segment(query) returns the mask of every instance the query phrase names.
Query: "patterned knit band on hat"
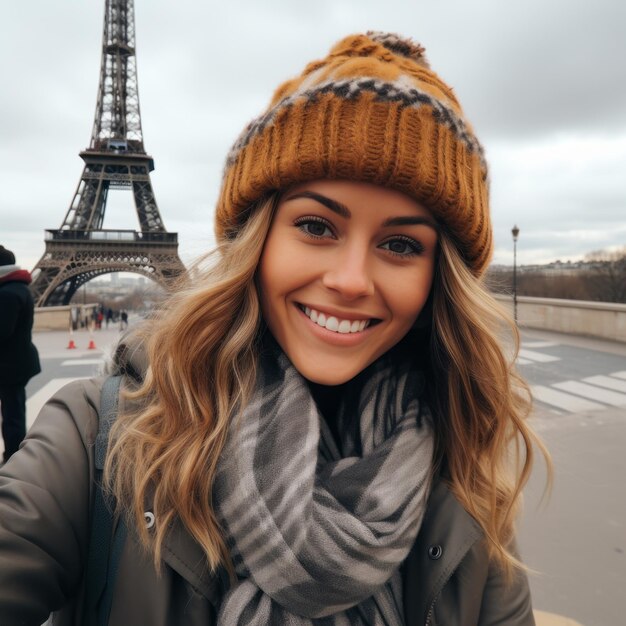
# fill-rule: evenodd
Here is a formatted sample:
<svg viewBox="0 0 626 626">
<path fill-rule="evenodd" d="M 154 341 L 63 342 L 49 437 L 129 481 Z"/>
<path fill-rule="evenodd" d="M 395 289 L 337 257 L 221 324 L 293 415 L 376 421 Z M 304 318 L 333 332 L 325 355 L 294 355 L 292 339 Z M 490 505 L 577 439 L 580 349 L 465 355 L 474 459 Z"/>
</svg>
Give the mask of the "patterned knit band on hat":
<svg viewBox="0 0 626 626">
<path fill-rule="evenodd" d="M 319 179 L 342 179 L 368 182 L 402 191 L 428 207 L 453 239 L 469 268 L 478 276 L 485 270 L 492 252 L 492 233 L 489 213 L 488 174 L 483 151 L 452 90 L 431 70 L 420 45 L 392 34 L 370 32 L 365 35 L 351 35 L 337 43 L 326 58 L 310 63 L 300 76 L 284 83 L 276 91 L 268 109 L 246 127 L 233 146 L 227 158 L 221 191 L 216 210 L 216 232 L 218 241 L 234 236 L 245 220 L 251 205 L 273 191 L 283 190 L 294 184 Z"/>
</svg>

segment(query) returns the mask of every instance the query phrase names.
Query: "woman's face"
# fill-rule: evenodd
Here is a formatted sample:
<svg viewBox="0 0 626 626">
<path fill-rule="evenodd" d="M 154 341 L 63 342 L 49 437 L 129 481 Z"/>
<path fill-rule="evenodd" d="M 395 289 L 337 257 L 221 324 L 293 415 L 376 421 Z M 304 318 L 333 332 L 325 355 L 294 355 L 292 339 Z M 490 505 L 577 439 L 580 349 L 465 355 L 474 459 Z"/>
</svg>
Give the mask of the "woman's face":
<svg viewBox="0 0 626 626">
<path fill-rule="evenodd" d="M 432 283 L 438 238 L 436 224 L 429 210 L 403 193 L 366 183 L 320 180 L 295 186 L 282 196 L 273 220 L 260 261 L 258 275 L 262 313 L 271 332 L 298 371 L 310 381 L 327 385 L 338 385 L 351 379 L 402 339 L 412 326 L 427 300 Z"/>
</svg>

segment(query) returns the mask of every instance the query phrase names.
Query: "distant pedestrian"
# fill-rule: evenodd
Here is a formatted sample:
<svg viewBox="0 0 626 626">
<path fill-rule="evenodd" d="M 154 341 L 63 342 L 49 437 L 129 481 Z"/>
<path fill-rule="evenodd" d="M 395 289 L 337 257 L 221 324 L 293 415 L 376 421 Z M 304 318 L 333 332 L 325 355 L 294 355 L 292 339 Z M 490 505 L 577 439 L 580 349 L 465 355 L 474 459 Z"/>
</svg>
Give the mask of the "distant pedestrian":
<svg viewBox="0 0 626 626">
<path fill-rule="evenodd" d="M 17 450 L 26 433 L 26 402 L 25 387 L 29 379 L 41 371 L 38 353 L 32 342 L 32 328 L 34 316 L 34 305 L 32 296 L 27 286 L 31 281 L 31 274 L 15 264 L 15 257 L 13 253 L 0 245 L 0 407 L 2 415 L 2 434 L 4 445 L 3 461 L 7 461 Z"/>
<path fill-rule="evenodd" d="M 113 310 L 109 307 L 106 312 L 106 328 L 108 329 L 110 323 L 113 319 Z"/>
<path fill-rule="evenodd" d="M 126 310 L 122 310 L 120 316 L 120 331 L 124 330 L 128 328 L 128 314 Z"/>
</svg>

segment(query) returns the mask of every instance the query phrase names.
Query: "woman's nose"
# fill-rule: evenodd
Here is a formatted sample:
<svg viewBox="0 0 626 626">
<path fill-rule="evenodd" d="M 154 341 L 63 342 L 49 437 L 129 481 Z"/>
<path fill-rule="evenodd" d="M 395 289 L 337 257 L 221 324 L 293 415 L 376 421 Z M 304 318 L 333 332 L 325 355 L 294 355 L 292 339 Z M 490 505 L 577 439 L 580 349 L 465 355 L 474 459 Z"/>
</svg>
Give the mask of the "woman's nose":
<svg viewBox="0 0 626 626">
<path fill-rule="evenodd" d="M 367 252 L 356 247 L 348 248 L 338 252 L 330 267 L 325 271 L 322 281 L 325 287 L 338 293 L 347 300 L 353 300 L 365 296 L 374 295 L 374 284 Z"/>
</svg>

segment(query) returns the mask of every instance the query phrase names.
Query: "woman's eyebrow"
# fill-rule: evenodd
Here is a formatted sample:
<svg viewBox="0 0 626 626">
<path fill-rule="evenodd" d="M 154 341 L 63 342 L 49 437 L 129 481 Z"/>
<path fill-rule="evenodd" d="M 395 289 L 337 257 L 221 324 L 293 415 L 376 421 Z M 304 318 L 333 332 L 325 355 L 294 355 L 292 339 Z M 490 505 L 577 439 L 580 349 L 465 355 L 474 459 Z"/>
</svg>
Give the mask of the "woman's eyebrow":
<svg viewBox="0 0 626 626">
<path fill-rule="evenodd" d="M 287 197 L 284 201 L 287 201 L 299 198 L 308 198 L 313 199 L 344 218 L 351 218 L 351 213 L 348 208 L 344 204 L 315 192 L 304 190 L 306 191 L 297 192 Z"/>
<path fill-rule="evenodd" d="M 383 227 L 411 225 L 425 225 L 430 227 L 438 233 L 440 228 L 433 218 L 421 216 L 400 216 L 389 218 L 383 222 Z"/>
</svg>

